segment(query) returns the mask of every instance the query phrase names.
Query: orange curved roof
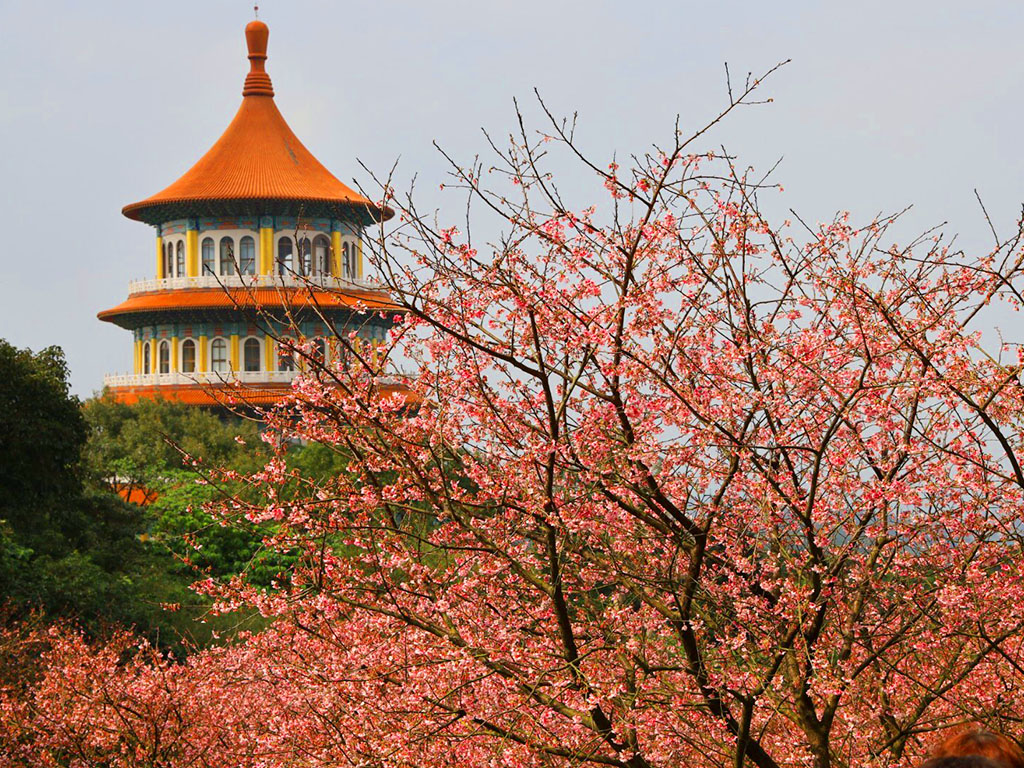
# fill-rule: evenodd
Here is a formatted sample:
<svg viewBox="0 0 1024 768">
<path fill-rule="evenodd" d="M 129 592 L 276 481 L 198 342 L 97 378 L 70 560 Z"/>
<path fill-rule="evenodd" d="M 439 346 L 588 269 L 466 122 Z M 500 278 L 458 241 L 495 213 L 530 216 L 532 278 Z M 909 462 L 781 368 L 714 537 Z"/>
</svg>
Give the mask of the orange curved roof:
<svg viewBox="0 0 1024 768">
<path fill-rule="evenodd" d="M 144 399 L 164 399 L 176 401 L 187 405 L 216 406 L 226 405 L 235 399 L 239 404 L 262 405 L 272 405 L 291 395 L 291 387 L 287 384 L 264 384 L 257 386 L 238 387 L 202 385 L 197 384 L 165 386 L 158 385 L 110 387 L 109 390 L 117 402 L 130 405 Z"/>
<path fill-rule="evenodd" d="M 207 406 L 271 406 L 293 396 L 293 391 L 290 384 L 269 384 L 227 385 L 156 385 L 113 387 L 108 388 L 117 402 L 131 405 L 143 399 L 165 399 L 179 402 L 186 405 Z M 382 397 L 400 393 L 406 396 L 410 405 L 414 405 L 419 399 L 401 384 L 378 384 L 376 390 Z"/>
<path fill-rule="evenodd" d="M 123 316 L 139 313 L 173 311 L 177 310 L 190 311 L 207 309 L 256 310 L 272 310 L 276 308 L 333 310 L 337 309 L 368 310 L 401 310 L 385 293 L 370 291 L 349 291 L 297 288 L 234 288 L 178 289 L 135 294 L 113 308 L 99 312 L 97 316 L 101 321 L 114 322 Z"/>
<path fill-rule="evenodd" d="M 246 28 L 250 67 L 243 92 L 243 101 L 231 124 L 209 151 L 179 179 L 155 195 L 124 207 L 123 212 L 127 217 L 156 224 L 181 216 L 193 205 L 192 215 L 209 212 L 211 203 L 235 201 L 270 204 L 291 203 L 293 208 L 310 215 L 321 213 L 342 217 L 354 213 L 375 219 L 391 217 L 390 209 L 381 210 L 369 200 L 341 182 L 317 160 L 292 132 L 274 102 L 271 81 L 264 68 L 269 30 L 263 22 L 253 20 Z M 261 213 L 277 213 L 273 209 Z"/>
</svg>

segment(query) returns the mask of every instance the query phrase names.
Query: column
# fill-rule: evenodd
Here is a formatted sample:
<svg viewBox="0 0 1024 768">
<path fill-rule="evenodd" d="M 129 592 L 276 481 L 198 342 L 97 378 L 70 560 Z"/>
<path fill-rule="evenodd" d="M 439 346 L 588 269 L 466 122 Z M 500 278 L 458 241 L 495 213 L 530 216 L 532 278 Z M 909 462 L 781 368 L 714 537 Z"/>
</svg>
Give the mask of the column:
<svg viewBox="0 0 1024 768">
<path fill-rule="evenodd" d="M 362 246 L 361 233 L 357 234 L 355 247 L 356 253 L 356 275 L 358 279 L 363 279 L 363 250 Z"/>
<path fill-rule="evenodd" d="M 177 336 L 172 336 L 169 341 L 171 346 L 170 349 L 170 372 L 175 373 L 179 371 L 178 357 L 179 353 L 179 341 Z"/>
<path fill-rule="evenodd" d="M 186 275 L 189 277 L 196 277 L 199 275 L 198 230 L 198 219 L 187 219 L 186 224 Z"/>
<path fill-rule="evenodd" d="M 134 368 L 133 372 L 137 375 L 141 373 L 141 359 L 142 355 L 141 348 L 141 339 L 136 338 L 133 343 L 133 350 Z"/>
<path fill-rule="evenodd" d="M 198 348 L 197 372 L 208 372 L 208 338 L 204 335 L 200 335 L 197 340 Z"/>
<path fill-rule="evenodd" d="M 270 275 L 274 273 L 274 222 L 273 217 L 267 216 L 261 216 L 259 220 L 259 275 Z"/>
<path fill-rule="evenodd" d="M 268 335 L 264 337 L 264 370 L 269 372 L 275 370 L 274 347 L 274 339 Z"/>
<path fill-rule="evenodd" d="M 239 336 L 235 334 L 230 335 L 229 350 L 229 365 L 231 370 L 235 372 L 240 371 L 239 360 Z"/>
<path fill-rule="evenodd" d="M 331 227 L 331 246 L 330 265 L 331 275 L 335 277 L 342 277 L 341 263 L 342 245 L 341 222 L 332 218 Z"/>
<path fill-rule="evenodd" d="M 159 226 L 157 229 L 156 244 L 156 270 L 155 274 L 157 279 L 163 279 L 167 276 L 164 273 L 163 242 L 162 231 Z"/>
</svg>

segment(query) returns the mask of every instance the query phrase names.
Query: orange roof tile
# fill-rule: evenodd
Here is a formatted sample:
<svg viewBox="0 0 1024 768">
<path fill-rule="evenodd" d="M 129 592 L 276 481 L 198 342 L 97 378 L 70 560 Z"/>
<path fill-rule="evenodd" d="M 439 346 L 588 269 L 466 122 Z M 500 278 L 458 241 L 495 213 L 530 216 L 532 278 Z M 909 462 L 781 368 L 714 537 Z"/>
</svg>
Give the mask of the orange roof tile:
<svg viewBox="0 0 1024 768">
<path fill-rule="evenodd" d="M 165 399 L 179 402 L 186 405 L 217 406 L 227 405 L 233 400 L 237 400 L 239 404 L 272 405 L 291 395 L 291 387 L 287 384 L 269 384 L 239 388 L 196 384 L 198 385 L 164 385 L 113 387 L 109 388 L 116 401 L 129 405 L 145 399 Z"/>
<path fill-rule="evenodd" d="M 234 119 L 216 143 L 196 164 L 174 183 L 155 195 L 124 207 L 123 212 L 127 217 L 155 224 L 177 217 L 191 204 L 195 206 L 192 215 L 210 211 L 210 202 L 239 201 L 273 203 L 291 202 L 308 215 L 325 214 L 342 217 L 353 213 L 375 219 L 391 217 L 390 209 L 381 210 L 370 201 L 341 182 L 324 167 L 295 136 L 276 106 L 270 79 L 264 70 L 269 29 L 262 21 L 252 21 L 246 28 L 250 67 L 243 92 L 243 101 Z"/>
<path fill-rule="evenodd" d="M 124 501 L 141 506 L 144 506 L 153 503 L 159 496 L 156 492 L 144 487 L 138 486 L 121 486 L 116 488 L 116 492 Z"/>
<path fill-rule="evenodd" d="M 136 294 L 115 307 L 99 312 L 97 316 L 100 320 L 117 323 L 117 319 L 130 314 L 181 310 L 190 311 L 203 309 L 272 310 L 276 308 L 338 310 L 336 309 L 401 310 L 385 293 L 369 291 L 346 291 L 297 288 L 209 288 L 203 289 L 178 289 Z"/>
<path fill-rule="evenodd" d="M 109 389 L 116 401 L 130 405 L 144 399 L 167 399 L 188 405 L 207 406 L 267 406 L 275 404 L 292 396 L 291 384 L 271 384 L 234 386 L 230 385 L 162 385 L 113 387 Z M 382 396 L 404 394 L 411 405 L 420 400 L 402 384 L 378 384 L 376 391 Z"/>
</svg>

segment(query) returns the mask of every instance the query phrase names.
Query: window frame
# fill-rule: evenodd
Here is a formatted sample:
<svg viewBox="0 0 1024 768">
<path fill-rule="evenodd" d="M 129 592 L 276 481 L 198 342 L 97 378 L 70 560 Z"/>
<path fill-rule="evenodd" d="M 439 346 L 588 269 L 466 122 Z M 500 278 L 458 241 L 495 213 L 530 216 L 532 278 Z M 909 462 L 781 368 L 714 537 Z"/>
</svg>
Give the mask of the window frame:
<svg viewBox="0 0 1024 768">
<path fill-rule="evenodd" d="M 227 373 L 231 371 L 230 360 L 230 354 L 228 340 L 221 336 L 217 336 L 210 340 L 210 371 L 214 373 Z M 223 359 L 218 361 L 216 354 L 218 347 L 218 342 L 223 349 Z M 219 362 L 224 367 L 218 367 Z"/>
<path fill-rule="evenodd" d="M 171 374 L 171 365 L 170 342 L 165 339 L 158 341 L 157 350 L 157 371 L 159 375 Z"/>
<path fill-rule="evenodd" d="M 294 248 L 294 244 L 291 237 L 284 235 L 277 239 L 275 253 L 275 262 L 277 266 L 277 275 L 284 276 L 293 273 Z M 283 244 L 287 245 L 287 259 L 282 258 L 283 256 L 281 246 Z"/>
<path fill-rule="evenodd" d="M 239 240 L 239 244 L 238 271 L 239 275 L 251 276 L 256 274 L 256 246 L 254 237 L 250 235 L 243 235 Z"/>
<path fill-rule="evenodd" d="M 218 241 L 218 275 L 222 277 L 231 276 L 235 275 L 235 238 L 231 235 L 221 235 Z M 225 245 L 226 243 L 228 253 L 225 253 Z"/>
<path fill-rule="evenodd" d="M 331 254 L 330 240 L 322 233 L 314 236 L 312 240 L 312 266 L 313 274 L 317 275 L 326 276 L 331 274 L 330 264 Z"/>
<path fill-rule="evenodd" d="M 294 349 L 289 350 L 283 347 L 279 340 L 275 345 L 275 353 L 274 357 L 275 365 L 275 370 L 279 372 L 295 372 L 297 367 L 296 363 Z M 286 336 L 282 336 L 281 339 L 291 339 L 291 337 Z M 287 359 L 288 365 L 286 366 L 281 363 Z M 294 339 L 290 342 L 294 345 Z"/>
<path fill-rule="evenodd" d="M 298 249 L 299 256 L 298 261 L 299 268 L 298 273 L 303 276 L 309 276 L 312 274 L 313 262 L 313 255 L 312 240 L 306 235 L 299 240 Z"/>
<path fill-rule="evenodd" d="M 242 344 L 242 363 L 241 368 L 244 373 L 257 373 L 263 371 L 263 346 L 260 338 L 254 336 L 250 336 L 245 338 Z M 250 342 L 255 342 L 256 347 L 255 358 L 256 368 L 249 368 L 249 358 Z"/>
<path fill-rule="evenodd" d="M 350 246 L 348 242 L 344 242 L 342 246 L 342 272 L 341 276 L 346 279 L 350 279 L 352 274 L 350 259 Z"/>
<path fill-rule="evenodd" d="M 181 372 L 186 373 L 195 373 L 198 361 L 197 354 L 197 345 L 194 339 L 190 338 L 186 338 L 181 341 L 180 352 Z M 189 357 L 186 353 L 186 350 L 191 350 L 191 368 L 187 364 Z"/>
<path fill-rule="evenodd" d="M 202 239 L 200 250 L 201 250 L 201 275 L 205 276 L 217 274 L 217 244 L 213 237 L 207 236 Z M 209 243 L 209 257 L 208 259 L 207 246 Z"/>
</svg>

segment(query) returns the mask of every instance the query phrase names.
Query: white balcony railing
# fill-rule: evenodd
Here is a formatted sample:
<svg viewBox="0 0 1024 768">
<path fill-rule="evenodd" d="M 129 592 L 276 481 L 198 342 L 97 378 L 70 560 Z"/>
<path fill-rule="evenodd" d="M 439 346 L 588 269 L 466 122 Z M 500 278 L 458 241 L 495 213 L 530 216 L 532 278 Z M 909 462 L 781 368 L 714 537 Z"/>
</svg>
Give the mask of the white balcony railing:
<svg viewBox="0 0 1024 768">
<path fill-rule="evenodd" d="M 263 384 L 287 384 L 298 375 L 298 371 L 267 371 L 247 372 L 227 371 L 225 372 L 202 372 L 186 373 L 178 372 L 162 374 L 109 374 L 104 377 L 104 386 L 115 388 L 176 385 L 180 386 L 229 384 L 237 382 L 256 385 Z"/>
<path fill-rule="evenodd" d="M 227 276 L 207 275 L 192 277 L 136 280 L 129 283 L 129 295 L 167 290 L 213 288 L 300 288 L 311 287 L 332 290 L 380 290 L 381 286 L 377 281 L 352 278 L 341 278 L 317 275 L 304 277 L 295 275 L 236 275 Z"/>
</svg>

